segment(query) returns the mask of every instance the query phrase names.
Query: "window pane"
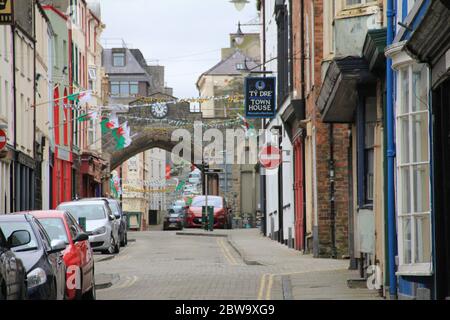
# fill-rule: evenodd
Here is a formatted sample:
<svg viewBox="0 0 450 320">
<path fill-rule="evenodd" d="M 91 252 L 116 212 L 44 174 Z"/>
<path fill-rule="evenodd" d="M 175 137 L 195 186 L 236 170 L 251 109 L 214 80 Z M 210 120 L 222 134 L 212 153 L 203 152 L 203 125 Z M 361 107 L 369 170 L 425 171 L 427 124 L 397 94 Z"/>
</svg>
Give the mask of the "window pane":
<svg viewBox="0 0 450 320">
<path fill-rule="evenodd" d="M 402 214 L 406 214 L 411 213 L 411 198 L 410 177 L 410 169 L 411 168 L 407 167 L 405 168 L 401 168 L 400 171 L 400 179 L 401 185 L 400 183 L 399 188 L 401 188 L 402 200 L 401 198 L 402 204 L 402 208 L 401 212 Z"/>
<path fill-rule="evenodd" d="M 131 82 L 130 85 L 130 94 L 133 95 L 137 95 L 139 91 L 138 84 L 137 82 Z"/>
<path fill-rule="evenodd" d="M 111 93 L 112 95 L 116 95 L 116 96 L 120 94 L 120 87 L 118 82 L 111 82 Z"/>
<path fill-rule="evenodd" d="M 413 194 L 414 202 L 414 212 L 419 213 L 430 212 L 430 200 L 429 196 L 430 192 L 430 185 L 429 180 L 430 176 L 429 169 L 429 165 L 422 165 L 420 166 L 413 166 L 413 185 L 414 191 L 413 189 L 414 195 Z"/>
<path fill-rule="evenodd" d="M 415 246 L 415 263 L 427 263 L 431 262 L 431 236 L 430 231 L 431 227 L 430 222 L 430 218 L 427 214 L 427 216 L 423 216 L 415 217 L 415 237 L 416 241 Z"/>
<path fill-rule="evenodd" d="M 346 5 L 348 6 L 360 4 L 362 3 L 362 0 L 346 0 Z"/>
<path fill-rule="evenodd" d="M 400 109 L 402 114 L 410 112 L 409 111 L 409 68 L 405 68 L 405 69 L 401 71 L 401 109 Z"/>
<path fill-rule="evenodd" d="M 366 201 L 373 201 L 374 187 L 374 149 L 369 149 L 367 150 L 366 151 L 366 186 Z"/>
<path fill-rule="evenodd" d="M 409 117 L 407 116 L 403 116 L 399 118 L 400 135 L 398 143 L 399 144 L 398 148 L 400 152 L 399 159 L 401 164 L 405 164 L 410 162 L 410 154 L 409 121 Z"/>
<path fill-rule="evenodd" d="M 113 65 L 116 67 L 123 67 L 125 64 L 125 57 L 124 53 L 114 53 L 113 56 Z"/>
<path fill-rule="evenodd" d="M 428 119 L 428 113 L 415 114 L 417 115 L 412 116 L 413 136 L 413 140 L 411 143 L 413 150 L 413 162 L 428 162 L 429 158 L 428 151 L 429 130 Z"/>
<path fill-rule="evenodd" d="M 129 83 L 127 82 L 121 82 L 120 85 L 120 92 L 121 96 L 128 97 L 130 94 L 129 87 Z"/>
<path fill-rule="evenodd" d="M 427 83 L 428 85 L 428 80 L 427 67 L 423 63 L 419 65 L 413 65 L 412 86 L 413 90 L 412 93 L 413 97 L 412 98 L 412 111 L 428 110 L 428 93 L 427 95 L 428 88 Z"/>
<path fill-rule="evenodd" d="M 411 218 L 409 217 L 404 217 L 400 220 L 402 221 L 403 239 L 403 263 L 406 264 L 411 264 L 412 262 L 412 246 L 411 235 L 412 237 L 411 230 Z"/>
</svg>

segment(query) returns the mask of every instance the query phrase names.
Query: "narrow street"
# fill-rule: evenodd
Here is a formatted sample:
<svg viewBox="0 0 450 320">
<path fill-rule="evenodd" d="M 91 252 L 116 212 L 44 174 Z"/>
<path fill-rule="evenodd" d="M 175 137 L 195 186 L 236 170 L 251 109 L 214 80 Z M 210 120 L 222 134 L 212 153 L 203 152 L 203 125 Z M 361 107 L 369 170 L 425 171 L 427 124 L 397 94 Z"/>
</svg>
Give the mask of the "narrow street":
<svg viewBox="0 0 450 320">
<path fill-rule="evenodd" d="M 101 300 L 144 300 L 148 299 L 165 300 L 177 300 L 181 299 L 196 300 L 252 300 L 315 299 L 376 299 L 378 295 L 365 289 L 348 289 L 346 281 L 348 276 L 355 275 L 347 271 L 347 261 L 317 260 L 299 253 L 259 236 L 257 230 L 214 231 L 214 236 L 197 236 L 184 234 L 193 234 L 204 235 L 201 231 L 187 230 L 180 232 L 173 232 L 153 231 L 129 234 L 130 242 L 117 256 L 96 255 L 97 298 Z M 270 246 L 270 255 L 264 256 L 260 248 Z M 255 249 L 260 254 L 254 255 L 250 247 Z"/>
</svg>

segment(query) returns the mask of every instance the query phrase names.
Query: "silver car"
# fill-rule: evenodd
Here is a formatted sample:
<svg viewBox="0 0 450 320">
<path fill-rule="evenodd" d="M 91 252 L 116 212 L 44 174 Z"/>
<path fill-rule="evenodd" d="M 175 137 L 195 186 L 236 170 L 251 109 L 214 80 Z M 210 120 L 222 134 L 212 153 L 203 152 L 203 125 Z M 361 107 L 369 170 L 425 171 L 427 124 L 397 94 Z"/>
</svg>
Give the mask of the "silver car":
<svg viewBox="0 0 450 320">
<path fill-rule="evenodd" d="M 56 210 L 67 211 L 73 215 L 79 222 L 81 217 L 86 219 L 86 232 L 89 236 L 89 241 L 93 250 L 111 254 L 120 252 L 120 247 L 119 228 L 120 222 L 115 217 L 107 203 L 101 200 L 84 200 L 82 201 L 77 201 L 60 204 Z"/>
</svg>

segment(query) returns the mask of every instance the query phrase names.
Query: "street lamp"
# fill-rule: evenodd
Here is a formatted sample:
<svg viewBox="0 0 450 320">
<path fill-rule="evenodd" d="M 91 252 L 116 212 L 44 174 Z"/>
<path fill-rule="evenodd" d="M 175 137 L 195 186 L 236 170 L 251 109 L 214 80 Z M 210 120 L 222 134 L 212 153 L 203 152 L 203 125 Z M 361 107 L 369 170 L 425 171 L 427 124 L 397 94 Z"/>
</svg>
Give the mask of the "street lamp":
<svg viewBox="0 0 450 320">
<path fill-rule="evenodd" d="M 247 3 L 249 3 L 249 1 L 247 0 L 230 0 L 229 2 L 234 4 L 236 8 L 238 11 L 242 11 Z"/>
<path fill-rule="evenodd" d="M 235 41 L 237 44 L 238 45 L 242 45 L 244 41 L 244 34 L 241 29 L 241 24 L 239 21 L 238 25 L 238 29 L 236 33 Z"/>
</svg>

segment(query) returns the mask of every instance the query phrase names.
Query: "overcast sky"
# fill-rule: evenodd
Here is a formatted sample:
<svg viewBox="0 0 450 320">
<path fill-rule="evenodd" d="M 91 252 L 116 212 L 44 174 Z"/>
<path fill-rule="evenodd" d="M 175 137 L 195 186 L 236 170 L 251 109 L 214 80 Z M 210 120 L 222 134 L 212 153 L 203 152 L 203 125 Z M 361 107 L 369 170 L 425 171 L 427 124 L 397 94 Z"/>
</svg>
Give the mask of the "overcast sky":
<svg viewBox="0 0 450 320">
<path fill-rule="evenodd" d="M 198 93 L 195 84 L 201 74 L 220 61 L 220 48 L 229 46 L 229 33 L 236 33 L 238 20 L 242 23 L 248 23 L 257 17 L 255 0 L 251 0 L 242 11 L 236 10 L 235 6 L 227 0 L 100 0 L 102 12 L 102 20 L 106 25 L 106 29 L 103 34 L 103 39 L 119 38 L 124 40 L 130 47 L 140 49 L 147 59 L 166 67 L 166 81 L 168 86 L 174 88 L 174 95 L 180 98 L 197 97 Z M 257 31 L 259 27 L 242 27 L 243 32 Z"/>
</svg>

